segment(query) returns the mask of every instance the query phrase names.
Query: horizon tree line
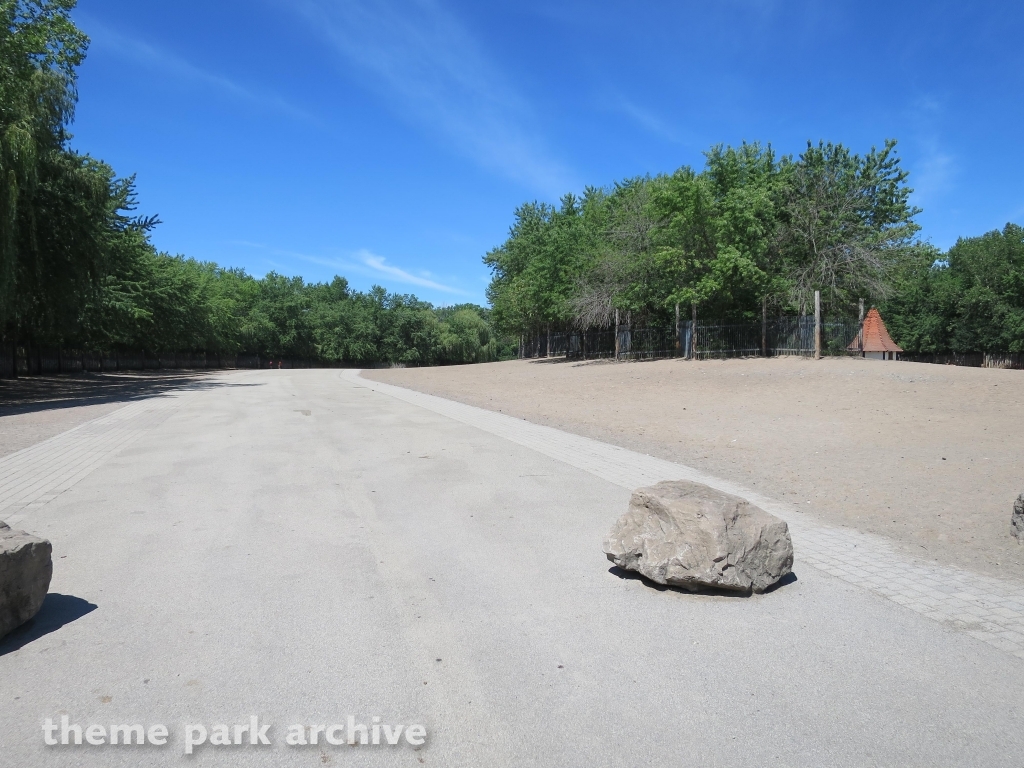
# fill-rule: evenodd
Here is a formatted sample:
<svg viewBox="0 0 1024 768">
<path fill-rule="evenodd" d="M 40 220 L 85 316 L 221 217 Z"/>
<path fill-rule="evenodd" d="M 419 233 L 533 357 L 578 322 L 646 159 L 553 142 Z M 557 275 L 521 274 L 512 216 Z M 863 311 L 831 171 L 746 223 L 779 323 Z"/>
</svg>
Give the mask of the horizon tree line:
<svg viewBox="0 0 1024 768">
<path fill-rule="evenodd" d="M 411 295 L 389 293 L 377 285 L 367 292 L 352 291 L 344 278 L 313 284 L 272 272 L 259 280 L 242 271 L 156 251 L 149 236 L 159 219 L 138 214 L 134 177 L 120 178 L 109 165 L 73 149 L 69 131 L 77 101 L 77 73 L 90 43 L 69 17 L 76 0 L 0 0 L 0 345 L 38 349 L 44 346 L 98 350 L 188 351 L 301 358 L 327 362 L 437 364 L 489 361 L 510 354 L 490 326 L 488 309 L 469 304 L 438 308 Z"/>
<path fill-rule="evenodd" d="M 809 313 L 815 291 L 820 291 L 826 314 L 854 317 L 860 298 L 880 307 L 893 334 L 909 352 L 1024 351 L 1024 230 L 1016 225 L 958 242 L 944 254 L 921 238 L 907 176 L 891 140 L 861 156 L 840 144 L 820 142 L 797 156 L 778 156 L 770 144 L 717 145 L 706 152 L 703 168 L 634 178 L 564 196 L 556 206 L 534 201 L 518 206 L 506 241 L 482 257 L 492 273 L 487 308 L 470 305 L 442 308 L 376 286 L 366 293 L 351 290 L 344 278 L 314 284 L 272 273 L 259 280 L 239 270 L 157 251 L 150 238 L 158 217 L 139 214 L 133 176 L 119 177 L 110 166 L 71 147 L 70 129 L 77 100 L 77 70 L 87 54 L 88 39 L 69 18 L 76 0 L 0 0 L 0 345 L 263 354 L 334 362 L 440 364 L 500 359 L 513 354 L 515 337 L 554 330 L 611 327 L 617 314 L 631 326 L 669 326 L 678 316 L 734 322 L 763 322 L 770 316 Z"/>
<path fill-rule="evenodd" d="M 610 328 L 621 318 L 629 326 L 666 327 L 683 319 L 707 318 L 714 322 L 764 323 L 772 316 L 809 314 L 817 291 L 826 315 L 857 319 L 862 301 L 880 308 L 907 351 L 1024 351 L 1024 248 L 1019 225 L 960 241 L 945 254 L 920 238 L 906 170 L 901 167 L 895 140 L 888 140 L 860 156 L 841 144 L 810 142 L 800 156 L 777 156 L 770 144 L 717 145 L 707 151 L 700 171 L 685 165 L 671 174 L 637 177 L 563 196 L 558 206 L 533 201 L 517 207 L 507 240 L 483 257 L 493 276 L 487 291 L 497 331 L 522 338 L 558 331 Z"/>
</svg>

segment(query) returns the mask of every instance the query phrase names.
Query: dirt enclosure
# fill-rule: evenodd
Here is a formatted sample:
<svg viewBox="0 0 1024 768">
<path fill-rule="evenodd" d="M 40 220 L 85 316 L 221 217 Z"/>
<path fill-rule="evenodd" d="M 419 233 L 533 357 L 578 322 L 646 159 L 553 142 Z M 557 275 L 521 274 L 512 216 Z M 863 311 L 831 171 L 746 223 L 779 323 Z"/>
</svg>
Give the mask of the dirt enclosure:
<svg viewBox="0 0 1024 768">
<path fill-rule="evenodd" d="M 439 368 L 365 371 L 366 377 L 484 407 L 685 464 L 742 483 L 774 497 L 791 501 L 823 520 L 888 537 L 910 554 L 992 575 L 1024 580 L 1024 549 L 1009 533 L 1013 501 L 1024 488 L 1024 372 L 844 358 L 820 360 L 777 358 L 720 361 L 576 362 L 554 359 Z"/>
</svg>

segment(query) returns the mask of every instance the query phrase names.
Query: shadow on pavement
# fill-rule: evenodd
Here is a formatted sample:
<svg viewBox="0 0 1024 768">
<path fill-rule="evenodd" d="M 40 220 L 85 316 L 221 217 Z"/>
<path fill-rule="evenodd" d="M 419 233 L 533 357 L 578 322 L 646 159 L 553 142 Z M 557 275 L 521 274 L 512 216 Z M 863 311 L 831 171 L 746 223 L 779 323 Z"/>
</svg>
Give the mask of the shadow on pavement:
<svg viewBox="0 0 1024 768">
<path fill-rule="evenodd" d="M 51 633 L 97 609 L 98 606 L 81 598 L 55 593 L 48 593 L 42 606 L 35 617 L 13 631 L 0 641 L 0 656 L 13 652 L 46 635 Z"/>
<path fill-rule="evenodd" d="M 94 373 L 68 375 L 23 377 L 15 380 L 0 380 L 0 417 L 41 411 L 115 402 L 126 402 L 158 396 L 170 391 L 255 386 L 263 386 L 258 383 L 234 383 L 216 378 L 223 370 L 201 371 Z"/>
<path fill-rule="evenodd" d="M 659 584 L 648 579 L 637 572 L 624 569 L 614 565 L 608 572 L 623 580 L 636 580 L 641 582 L 646 586 L 657 591 L 668 591 L 688 595 L 701 595 L 740 598 L 750 598 L 750 594 L 730 590 L 706 588 L 690 590 L 675 586 Z M 791 572 L 766 590 L 763 594 L 769 594 L 798 580 L 795 573 Z"/>
</svg>

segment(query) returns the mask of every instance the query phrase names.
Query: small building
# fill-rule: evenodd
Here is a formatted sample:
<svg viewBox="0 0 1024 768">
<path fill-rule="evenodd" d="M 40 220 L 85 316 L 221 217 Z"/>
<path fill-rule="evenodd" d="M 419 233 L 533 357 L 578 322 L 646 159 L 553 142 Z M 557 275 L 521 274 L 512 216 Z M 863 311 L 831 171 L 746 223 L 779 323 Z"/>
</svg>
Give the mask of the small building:
<svg viewBox="0 0 1024 768">
<path fill-rule="evenodd" d="M 860 332 L 847 348 L 850 352 L 859 353 L 861 357 L 872 359 L 889 360 L 897 359 L 903 351 L 891 338 L 877 309 L 872 307 L 866 315 Z"/>
</svg>

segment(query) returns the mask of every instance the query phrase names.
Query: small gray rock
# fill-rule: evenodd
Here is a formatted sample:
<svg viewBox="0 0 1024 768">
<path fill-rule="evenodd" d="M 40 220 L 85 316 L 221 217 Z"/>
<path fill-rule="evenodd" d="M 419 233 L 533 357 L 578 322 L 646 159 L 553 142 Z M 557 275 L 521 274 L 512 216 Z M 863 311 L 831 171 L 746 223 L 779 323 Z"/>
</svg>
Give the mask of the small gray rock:
<svg viewBox="0 0 1024 768">
<path fill-rule="evenodd" d="M 759 594 L 792 571 L 793 549 L 787 523 L 742 499 L 696 483 L 681 481 L 666 481 L 634 492 L 627 513 L 616 523 L 603 546 L 609 560 L 622 568 L 636 571 L 656 583 L 677 586 L 692 590 L 708 587 Z"/>
<path fill-rule="evenodd" d="M 1011 519 L 1011 530 L 1014 536 L 1017 538 L 1018 542 L 1024 544 L 1024 493 L 1021 493 L 1015 502 Z"/>
<path fill-rule="evenodd" d="M 0 638 L 34 617 L 41 607 L 46 596 L 52 575 L 51 542 L 14 529 L 0 521 Z"/>
</svg>

